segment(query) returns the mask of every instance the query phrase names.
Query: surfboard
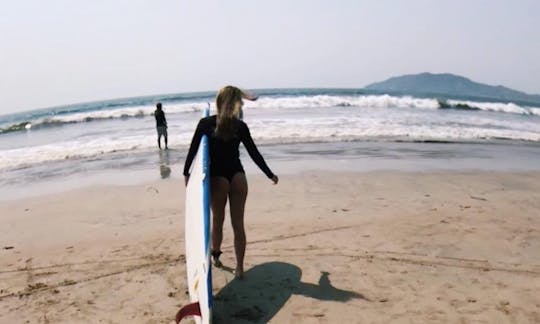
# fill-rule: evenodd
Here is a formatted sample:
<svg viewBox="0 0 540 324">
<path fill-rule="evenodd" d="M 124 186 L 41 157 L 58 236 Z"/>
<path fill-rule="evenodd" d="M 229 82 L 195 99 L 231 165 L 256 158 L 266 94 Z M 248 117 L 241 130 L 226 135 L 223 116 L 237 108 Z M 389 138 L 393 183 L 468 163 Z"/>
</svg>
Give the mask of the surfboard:
<svg viewBox="0 0 540 324">
<path fill-rule="evenodd" d="M 185 249 L 187 281 L 190 299 L 190 304 L 183 307 L 175 317 L 178 324 L 182 318 L 193 316 L 196 324 L 206 324 L 211 323 L 212 309 L 212 283 L 210 253 L 210 191 L 209 158 L 209 144 L 208 139 L 205 134 L 201 139 L 197 154 L 192 163 L 189 182 L 186 188 L 185 213 Z M 209 113 L 209 106 L 203 112 L 203 117 L 207 117 Z"/>
</svg>

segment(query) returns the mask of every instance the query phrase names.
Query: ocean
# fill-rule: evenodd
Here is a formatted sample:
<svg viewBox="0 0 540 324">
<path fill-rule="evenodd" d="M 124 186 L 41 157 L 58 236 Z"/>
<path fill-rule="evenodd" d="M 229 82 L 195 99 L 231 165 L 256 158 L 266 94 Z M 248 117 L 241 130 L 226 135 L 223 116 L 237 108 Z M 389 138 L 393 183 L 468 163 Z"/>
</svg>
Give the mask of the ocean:
<svg viewBox="0 0 540 324">
<path fill-rule="evenodd" d="M 422 160 L 429 159 L 435 165 L 445 166 L 452 157 L 473 158 L 481 152 L 491 157 L 485 167 L 501 165 L 499 160 L 521 158 L 510 164 L 516 167 L 524 166 L 531 167 L 540 164 L 540 107 L 472 98 L 419 97 L 376 93 L 358 89 L 272 89 L 253 91 L 260 96 L 258 101 L 244 103 L 244 119 L 250 127 L 252 135 L 266 157 L 278 161 L 296 160 L 300 157 L 306 161 L 323 156 L 359 161 L 372 166 L 385 159 L 393 161 L 408 157 Z M 177 165 L 174 175 L 181 176 L 181 166 L 196 125 L 205 106 L 210 102 L 211 112 L 215 113 L 215 92 L 199 92 L 120 99 L 56 107 L 0 116 L 0 186 L 5 190 L 14 185 L 27 185 L 39 180 L 59 178 L 101 170 L 140 170 L 162 165 Z M 153 112 L 157 101 L 162 102 L 168 122 L 170 151 L 158 153 Z"/>
</svg>

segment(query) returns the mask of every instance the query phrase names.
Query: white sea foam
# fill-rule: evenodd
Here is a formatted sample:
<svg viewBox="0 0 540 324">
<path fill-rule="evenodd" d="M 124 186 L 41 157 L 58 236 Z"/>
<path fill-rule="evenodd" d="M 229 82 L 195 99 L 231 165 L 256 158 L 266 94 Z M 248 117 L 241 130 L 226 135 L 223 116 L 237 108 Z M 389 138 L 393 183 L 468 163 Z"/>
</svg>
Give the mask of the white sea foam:
<svg viewBox="0 0 540 324">
<path fill-rule="evenodd" d="M 297 96 L 262 97 L 254 102 L 246 101 L 245 110 L 256 109 L 288 110 L 300 109 L 346 107 L 359 108 L 408 108 L 428 110 L 435 110 L 440 108 L 439 100 L 434 98 L 417 98 L 409 96 L 371 95 L 344 96 L 340 95 L 305 95 Z M 74 113 L 51 116 L 35 120 L 28 120 L 29 123 L 21 128 L 32 129 L 74 123 L 80 123 L 110 119 L 145 117 L 151 116 L 155 110 L 154 105 L 142 105 Z M 447 100 L 446 103 L 455 108 L 472 109 L 505 113 L 532 115 L 540 116 L 540 108 L 522 106 L 512 103 L 480 102 L 459 100 Z M 199 112 L 206 106 L 206 102 L 199 101 L 184 103 L 164 103 L 164 109 L 167 114 L 177 114 Z M 212 101 L 211 106 L 214 112 L 216 107 Z M 22 129 L 16 125 L 16 129 Z"/>
<path fill-rule="evenodd" d="M 540 108 L 532 107 L 527 108 L 530 110 L 533 115 L 540 116 Z"/>
<path fill-rule="evenodd" d="M 27 129 L 52 125 L 87 122 L 98 120 L 127 118 L 152 116 L 155 108 L 149 105 L 147 106 L 140 106 L 121 108 L 117 109 L 103 110 L 76 113 L 54 116 L 32 121 L 30 125 L 26 127 Z M 166 106 L 166 113 L 171 114 L 192 112 L 201 111 L 205 104 L 203 103 L 188 103 L 186 104 L 171 104 Z"/>
<path fill-rule="evenodd" d="M 395 121 L 391 122 L 373 119 L 369 119 L 343 122 L 339 119 L 328 118 L 316 120 L 280 120 L 252 123 L 251 127 L 252 135 L 258 143 L 274 144 L 279 143 L 295 143 L 319 141 L 327 142 L 366 139 L 388 138 L 418 140 L 446 140 L 467 141 L 485 139 L 502 138 L 515 140 L 540 141 L 540 131 L 531 131 L 516 129 L 510 129 L 486 128 L 481 126 L 457 127 L 446 125 L 424 125 L 412 127 Z M 18 168 L 35 164 L 68 159 L 88 158 L 115 152 L 148 150 L 156 147 L 154 133 L 146 135 L 128 136 L 111 139 L 102 137 L 87 141 L 69 141 L 16 149 L 4 150 L 0 156 L 0 169 L 7 169 Z M 192 135 L 190 131 L 170 136 L 169 142 L 187 148 Z"/>
<path fill-rule="evenodd" d="M 439 103 L 436 99 L 423 99 L 382 95 L 338 96 L 330 95 L 300 96 L 263 97 L 254 102 L 246 102 L 246 117 L 252 133 L 258 143 L 288 143 L 322 141 L 326 142 L 371 139 L 466 141 L 497 139 L 520 140 L 540 142 L 540 107 L 523 107 L 511 104 L 449 100 L 450 105 L 465 105 L 482 110 L 513 114 L 488 114 L 480 112 L 460 113 L 438 111 Z M 126 124 L 119 122 L 106 125 L 102 123 L 82 124 L 65 139 L 51 134 L 60 134 L 56 130 L 50 131 L 51 141 L 35 141 L 20 148 L 10 144 L 0 153 L 0 170 L 18 168 L 35 164 L 68 159 L 89 158 L 121 151 L 132 152 L 156 148 L 155 131 L 152 120 L 138 120 Z M 187 114 L 199 111 L 207 104 L 203 102 L 163 104 L 169 121 L 169 140 L 175 147 L 188 148 L 199 114 Z M 49 123 L 81 123 L 87 121 L 152 115 L 154 106 L 147 105 L 53 116 L 48 119 L 34 122 L 34 126 Z M 40 131 L 31 131 L 24 135 L 39 137 Z M 517 115 L 536 115 L 528 118 Z"/>
<path fill-rule="evenodd" d="M 522 114 L 528 115 L 531 114 L 538 114 L 540 108 L 535 108 L 522 106 L 512 103 L 483 102 L 468 101 L 452 100 L 448 100 L 448 103 L 452 105 L 466 105 L 470 107 L 475 108 L 486 111 L 501 112 L 507 113 Z"/>
<path fill-rule="evenodd" d="M 274 97 L 264 97 L 254 102 L 246 102 L 246 108 L 272 108 L 276 109 L 299 108 L 340 107 L 359 107 L 380 108 L 403 107 L 430 109 L 437 109 L 439 105 L 437 99 L 423 99 L 407 96 L 401 97 L 386 95 L 371 95 L 349 96 L 316 95 L 314 96 Z"/>
<path fill-rule="evenodd" d="M 341 96 L 318 95 L 314 96 L 282 97 L 273 98 L 271 97 L 262 98 L 254 102 L 246 102 L 246 109 L 284 109 L 307 108 L 344 107 L 361 107 L 378 108 L 403 107 L 429 109 L 438 109 L 438 102 L 434 99 L 422 99 L 411 97 L 398 97 L 386 95 L 354 96 Z M 83 112 L 54 116 L 32 121 L 25 127 L 26 129 L 73 123 L 79 123 L 100 120 L 150 116 L 154 113 L 154 108 L 151 104 L 146 106 L 138 106 Z M 164 104 L 164 111 L 168 114 L 174 114 L 196 112 L 201 111 L 208 104 L 205 102 L 195 102 L 191 103 L 176 103 Z M 211 103 L 212 110 L 215 111 L 215 104 Z"/>
<path fill-rule="evenodd" d="M 530 127 L 509 127 L 509 124 L 497 123 L 489 124 L 489 121 L 470 122 L 467 126 L 422 123 L 421 120 L 417 125 L 413 126 L 398 120 L 374 118 L 367 117 L 365 118 L 325 118 L 305 120 L 281 120 L 254 122 L 252 128 L 252 133 L 256 139 L 268 143 L 276 143 L 293 141 L 300 142 L 314 140 L 330 141 L 339 140 L 390 138 L 418 140 L 445 140 L 468 141 L 487 139 L 505 139 L 535 141 L 540 141 L 540 129 L 538 125 Z"/>
<path fill-rule="evenodd" d="M 93 139 L 84 141 L 78 140 L 72 140 L 29 147 L 4 150 L 0 156 L 0 170 L 7 169 L 20 168 L 42 163 L 71 159 L 91 158 L 116 152 L 125 152 L 142 151 L 154 148 L 156 146 L 154 134 L 140 135 L 109 138 L 101 136 Z M 185 133 L 173 136 L 168 141 L 185 144 L 189 141 L 191 134 Z"/>
</svg>

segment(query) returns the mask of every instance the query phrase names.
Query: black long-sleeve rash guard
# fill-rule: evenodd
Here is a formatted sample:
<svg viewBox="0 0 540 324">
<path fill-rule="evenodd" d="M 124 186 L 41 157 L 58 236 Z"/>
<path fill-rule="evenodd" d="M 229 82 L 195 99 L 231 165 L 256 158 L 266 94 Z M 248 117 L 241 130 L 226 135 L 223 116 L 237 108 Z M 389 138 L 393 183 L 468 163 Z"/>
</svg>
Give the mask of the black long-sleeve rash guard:
<svg viewBox="0 0 540 324">
<path fill-rule="evenodd" d="M 157 127 L 163 126 L 167 126 L 167 123 L 164 112 L 161 110 L 156 110 L 154 113 L 155 118 Z"/>
<path fill-rule="evenodd" d="M 258 150 L 250 134 L 249 128 L 245 122 L 238 120 L 237 131 L 237 136 L 227 141 L 225 141 L 215 135 L 216 123 L 216 115 L 200 119 L 191 143 L 184 167 L 183 175 L 188 176 L 191 165 L 199 146 L 200 141 L 203 135 L 207 135 L 209 140 L 210 166 L 212 175 L 212 170 L 221 169 L 229 170 L 238 165 L 241 167 L 239 155 L 239 145 L 241 141 L 247 150 L 251 158 L 266 175 L 268 178 L 273 179 L 274 175 L 266 163 L 264 159 Z"/>
</svg>

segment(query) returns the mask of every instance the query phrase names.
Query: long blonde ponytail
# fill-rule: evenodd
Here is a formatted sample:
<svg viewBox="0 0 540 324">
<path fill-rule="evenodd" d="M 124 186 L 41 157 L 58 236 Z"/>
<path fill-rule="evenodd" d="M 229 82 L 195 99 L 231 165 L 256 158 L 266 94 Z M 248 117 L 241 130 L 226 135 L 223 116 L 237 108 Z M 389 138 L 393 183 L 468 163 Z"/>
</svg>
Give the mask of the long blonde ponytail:
<svg viewBox="0 0 540 324">
<path fill-rule="evenodd" d="M 216 99 L 217 113 L 217 117 L 216 136 L 226 141 L 228 141 L 236 135 L 237 127 L 237 120 L 240 113 L 237 108 L 238 107 L 237 102 L 241 101 L 244 93 L 239 88 L 232 86 L 226 86 L 219 91 Z"/>
</svg>

